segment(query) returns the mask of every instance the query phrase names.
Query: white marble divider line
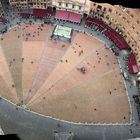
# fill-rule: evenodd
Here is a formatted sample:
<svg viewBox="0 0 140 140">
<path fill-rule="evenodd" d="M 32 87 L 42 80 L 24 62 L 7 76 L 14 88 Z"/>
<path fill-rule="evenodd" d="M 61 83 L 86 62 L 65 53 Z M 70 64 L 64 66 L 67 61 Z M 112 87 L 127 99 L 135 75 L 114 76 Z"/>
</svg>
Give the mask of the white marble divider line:
<svg viewBox="0 0 140 140">
<path fill-rule="evenodd" d="M 101 122 L 97 123 L 92 123 L 84 122 L 86 123 L 76 122 L 78 123 L 75 122 L 63 120 L 49 116 L 46 116 L 42 114 L 35 112 L 27 108 L 23 105 L 24 106 L 18 106 L 9 100 L 5 99 L 6 98 L 1 97 L 2 99 L 10 103 L 16 107 L 17 107 L 24 110 L 25 111 L 35 114 L 41 116 L 45 118 L 52 119 L 52 120 L 64 122 L 70 124 L 80 125 L 84 125 L 85 127 L 85 125 L 90 126 L 107 126 L 105 125 L 110 126 L 129 126 L 132 124 L 130 123 L 116 123 L 118 122 L 114 123 L 99 123 Z"/>
</svg>

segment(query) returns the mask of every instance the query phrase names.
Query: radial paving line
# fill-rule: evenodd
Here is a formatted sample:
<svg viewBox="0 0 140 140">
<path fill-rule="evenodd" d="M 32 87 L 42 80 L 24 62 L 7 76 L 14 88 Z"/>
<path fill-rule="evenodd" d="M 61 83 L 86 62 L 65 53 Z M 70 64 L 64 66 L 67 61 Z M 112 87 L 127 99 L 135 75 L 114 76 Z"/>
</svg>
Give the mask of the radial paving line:
<svg viewBox="0 0 140 140">
<path fill-rule="evenodd" d="M 18 26 L 18 28 L 15 29 L 19 31 L 15 31 L 14 29 L 10 30 L 7 34 L 4 35 L 4 40 L 2 42 L 2 48 L 6 59 L 9 66 L 9 69 L 11 73 L 14 83 L 13 88 L 16 88 L 17 94 L 18 97 L 20 102 L 22 101 L 22 96 L 23 98 L 22 91 L 22 66 L 21 62 L 22 52 L 22 46 L 21 33 L 20 33 L 21 31 Z"/>
<path fill-rule="evenodd" d="M 28 92 L 30 91 L 30 87 L 33 79 L 33 77 L 35 73 L 39 62 L 38 61 L 40 57 L 42 50 L 44 47 L 44 43 L 42 42 L 37 42 L 39 41 L 35 42 L 36 41 L 32 42 L 24 43 L 25 46 L 24 47 L 23 54 L 24 52 L 23 57 L 25 59 L 23 63 L 23 67 L 22 71 L 24 72 L 22 74 L 23 78 L 22 76 L 23 82 L 22 80 L 23 86 L 22 84 L 23 88 L 23 90 L 24 100 L 27 95 L 28 97 Z"/>
<path fill-rule="evenodd" d="M 1 45 L 0 46 L 0 59 L 1 57 L 0 64 L 0 77 L 1 75 L 4 82 L 11 92 L 11 94 L 9 94 L 9 96 L 14 103 L 17 103 L 18 102 L 16 90 L 15 88 L 12 88 L 13 83 L 14 83 L 12 79 L 11 72 L 10 74 L 9 68 L 6 61 L 5 57 L 2 50 Z"/>
<path fill-rule="evenodd" d="M 48 60 L 49 62 L 49 58 L 47 58 L 49 54 L 46 55 L 47 52 L 48 54 L 49 49 L 52 53 L 54 53 L 54 57 L 58 54 L 60 50 L 59 50 L 60 48 L 57 49 L 56 47 L 56 49 L 51 47 L 47 47 L 48 44 L 47 43 L 49 39 L 49 37 L 47 37 L 45 42 L 46 47 L 45 47 L 40 59 L 40 64 L 39 62 L 38 68 L 35 75 L 34 74 L 34 79 L 31 87 L 31 91 L 26 99 L 26 101 L 27 103 L 30 99 L 37 91 L 40 87 L 45 81 L 51 72 L 55 67 L 56 66 L 55 64 L 51 64 L 50 67 L 49 66 L 50 62 L 49 64 Z M 47 71 L 47 70 L 52 66 L 52 70 L 51 71 Z M 57 64 L 59 60 L 58 58 L 56 62 L 52 62 Z M 42 74 L 43 77 L 40 79 L 39 79 Z M 64 50 L 62 51 L 64 51 L 68 50 L 66 49 Z M 50 29 L 49 27 L 49 31 L 50 33 Z M 45 69 L 44 70 L 44 71 L 41 70 Z M 54 49 L 54 52 L 52 52 L 53 51 Z M 46 66 L 47 64 L 48 66 Z M 61 55 L 60 56 L 61 58 Z M 38 82 L 40 83 L 37 83 Z"/>
<path fill-rule="evenodd" d="M 90 78 L 94 76 L 94 78 L 97 74 L 95 74 L 93 70 L 101 69 L 100 73 L 98 70 L 98 75 L 101 73 L 101 74 L 107 71 L 108 70 L 110 70 L 110 67 L 109 69 L 107 65 L 105 68 L 106 70 L 100 68 L 100 66 L 103 64 L 97 64 L 96 68 L 93 67 L 94 63 L 93 62 L 97 63 L 96 62 L 92 60 L 95 60 L 97 56 L 94 53 L 90 55 L 86 58 L 80 63 L 76 66 L 66 75 L 59 80 L 59 82 L 57 82 L 53 88 L 46 93 L 48 94 L 52 94 L 54 95 L 65 90 L 70 88 L 71 87 L 78 85 L 86 81 Z M 89 62 L 91 63 L 89 64 L 93 66 L 88 66 L 87 67 L 87 76 L 86 74 L 83 78 L 83 74 L 81 74 L 77 71 L 75 67 L 79 67 L 79 68 L 84 65 L 88 63 Z M 101 54 L 99 55 L 103 55 L 102 52 L 103 54 L 102 49 L 104 52 L 105 48 L 103 48 L 97 51 Z M 105 62 L 104 61 L 106 62 L 107 60 L 105 61 L 104 59 L 101 61 Z M 77 75 L 72 75 L 75 73 Z M 108 59 L 108 58 L 105 57 L 105 59 Z M 112 54 L 112 52 L 109 53 Z M 65 85 L 66 83 L 66 87 Z"/>
<path fill-rule="evenodd" d="M 44 56 L 43 60 L 41 60 L 48 63 L 44 64 L 46 63 L 42 64 L 43 65 L 39 67 L 39 70 L 36 76 L 37 76 L 33 84 L 31 91 L 31 93 L 28 97 L 29 99 L 29 96 L 33 96 L 43 84 L 46 80 L 47 78 L 51 73 L 56 66 L 59 61 L 59 59 L 64 52 L 64 51 L 65 50 L 61 51 L 56 48 L 57 49 L 53 48 L 54 50 L 52 53 L 52 55 L 50 54 L 51 55 L 49 60 L 48 58 L 47 60 L 47 58 L 49 54 Z M 48 51 L 51 49 L 49 46 L 48 50 L 45 51 Z M 57 57 L 56 58 L 56 59 L 53 58 Z M 47 53 L 49 52 L 45 52 Z M 52 63 L 51 61 L 52 59 Z M 49 62 L 50 60 L 50 64 Z M 59 54 L 61 55 L 58 55 Z"/>
<path fill-rule="evenodd" d="M 107 115 L 111 117 L 109 118 L 114 120 L 111 120 L 115 123 L 117 122 L 117 118 L 113 115 L 109 115 L 109 112 L 113 112 L 113 108 L 108 106 L 112 104 L 116 105 L 114 108 L 116 108 L 120 109 L 114 113 L 114 114 L 125 108 L 127 108 L 127 110 L 123 113 L 123 112 L 118 114 L 117 117 L 119 117 L 119 120 L 120 124 L 123 120 L 123 114 L 127 116 L 127 121 L 129 121 L 128 111 L 127 100 L 123 101 L 124 97 L 126 100 L 126 95 L 121 91 L 124 89 L 120 90 L 117 87 L 117 91 L 113 94 L 113 92 L 111 96 L 109 93 L 109 90 L 114 88 L 116 84 L 118 85 L 119 83 L 114 83 L 111 87 L 110 83 L 106 83 L 108 91 L 107 89 L 103 95 L 106 95 L 108 98 L 108 100 L 104 100 L 104 96 L 103 98 L 101 94 L 102 92 L 102 89 L 99 89 L 99 92 L 98 92 L 94 92 L 100 87 L 100 82 L 103 78 L 105 82 L 109 76 L 111 78 L 108 78 L 113 80 L 115 78 L 114 71 L 114 69 L 111 73 L 111 71 L 105 74 L 100 77 L 96 77 L 96 79 L 93 78 L 85 83 L 74 88 L 63 93 L 58 94 L 58 96 L 49 95 L 47 99 L 47 95 L 45 98 L 46 100 L 39 99 L 40 102 L 37 101 L 33 104 L 29 108 L 42 114 L 48 115 L 57 118 L 64 120 L 78 122 L 76 121 L 80 121 L 75 118 L 78 118 L 83 122 L 84 121 L 85 123 L 85 120 L 79 118 L 81 116 L 77 115 L 82 113 L 89 109 L 88 117 L 84 117 L 88 122 L 88 118 L 92 119 L 90 118 L 91 114 L 93 114 L 94 116 L 94 106 L 95 104 L 95 108 L 97 107 L 98 112 L 95 112 L 95 120 L 96 120 L 97 115 L 96 113 L 100 113 L 103 114 L 105 111 L 105 116 Z M 105 101 L 105 109 L 110 108 L 109 110 L 102 110 L 104 105 L 100 103 L 104 101 Z M 97 119 L 98 121 L 103 118 L 106 118 L 109 123 L 111 122 L 105 117 L 103 116 L 99 118 L 101 119 Z M 76 110 L 72 107 L 75 103 L 78 108 Z M 120 103 L 123 105 L 118 105 L 118 108 L 117 106 L 120 97 L 121 99 Z M 120 68 L 117 68 L 115 73 L 118 73 L 119 69 Z M 98 93 L 100 93 L 100 95 L 99 96 L 102 98 L 98 98 Z M 96 83 L 99 83 L 97 84 L 98 88 L 96 88 Z M 86 106 L 85 108 L 85 103 L 88 107 L 88 108 Z M 102 106 L 100 109 L 100 104 Z M 73 116 L 73 113 L 71 112 L 75 112 Z M 113 77 L 112 79 L 112 75 L 114 75 Z M 104 90 L 105 86 L 103 86 Z M 89 113 L 92 111 L 93 113 Z M 90 105 L 91 106 L 91 110 L 90 107 Z M 119 94 L 116 93 L 118 92 Z M 113 97 L 116 96 L 118 97 Z M 83 105 L 83 110 L 82 108 Z M 100 110 L 101 108 L 101 113 Z M 78 112 L 80 113 L 75 113 Z M 66 114 L 68 113 L 69 115 Z M 64 116 L 66 117 L 61 117 Z"/>
<path fill-rule="evenodd" d="M 84 58 L 78 63 L 71 69 L 71 71 L 78 65 L 79 65 L 80 62 L 81 64 L 82 60 L 83 62 L 85 58 L 86 59 L 89 55 L 88 55 Z M 69 74 L 70 71 L 67 73 L 62 77 L 61 76 L 62 80 L 67 74 Z M 55 84 L 59 82 L 61 79 L 60 79 L 58 80 L 57 80 Z M 104 45 L 100 45 L 102 46 L 99 48 L 100 49 L 104 48 L 102 47 Z M 40 97 L 42 94 L 40 95 L 41 94 L 37 95 Z M 91 55 L 94 51 L 90 53 Z M 49 89 L 45 91 L 46 93 Z M 37 96 L 36 98 L 38 98 Z M 59 65 L 59 64 L 58 63 L 58 65 Z M 44 95 L 45 94 L 43 94 L 43 95 Z M 31 100 L 32 102 L 32 99 Z M 34 100 L 34 99 L 33 98 L 33 100 Z M 29 100 L 29 102 L 30 102 L 30 101 Z"/>
<path fill-rule="evenodd" d="M 43 53 L 43 51 L 45 48 L 44 42 L 40 36 L 39 35 L 37 42 L 35 37 L 35 40 L 27 40 L 23 41 L 24 48 L 23 49 L 23 57 L 25 60 L 23 62 L 23 76 L 22 74 L 23 80 L 23 86 L 24 100 L 31 90 L 30 88 L 32 84 L 36 71 L 38 68 L 39 63 L 41 54 Z M 33 33 L 35 27 L 37 28 L 38 26 L 37 27 L 36 26 L 30 29 L 32 30 Z M 23 29 L 27 26 L 22 26 L 24 27 Z M 24 35 L 26 33 L 25 31 Z"/>
<path fill-rule="evenodd" d="M 102 74 L 103 75 L 97 75 L 99 76 L 92 77 L 86 81 L 86 82 L 90 81 L 94 79 L 94 81 L 96 81 L 109 74 L 115 71 L 119 70 L 119 69 L 117 66 L 116 68 Z M 42 94 L 35 99 L 31 102 L 28 104 L 26 105 L 29 106 L 30 106 L 34 104 L 35 103 L 37 103 L 35 101 L 40 98 L 43 97 L 41 96 L 47 94 L 45 93 L 43 94 Z M 69 89 L 65 90 L 64 92 L 79 86 L 84 84 L 85 80 L 82 84 L 74 86 Z"/>
<path fill-rule="evenodd" d="M 19 102 L 17 101 L 19 100 L 15 97 L 14 96 L 10 89 L 7 85 L 7 84 L 3 78 L 3 77 L 0 76 L 0 97 L 6 98 L 6 99 L 15 103 Z"/>
<path fill-rule="evenodd" d="M 89 55 L 90 55 L 94 52 L 96 51 L 94 51 L 92 52 L 80 61 L 80 62 L 74 66 L 71 70 L 71 71 L 78 65 L 80 65 L 78 64 L 80 63 L 86 59 L 88 56 L 89 58 Z M 30 103 L 30 101 L 32 102 L 34 101 L 35 100 L 39 98 L 41 96 L 45 94 L 45 93 L 41 93 L 43 94 L 39 95 L 34 99 L 33 100 L 33 101 L 32 101 L 32 99 L 29 101 L 29 103 L 27 104 L 25 105 L 31 104 Z M 70 71 L 67 73 L 62 77 L 60 77 L 62 78 L 58 80 L 53 84 L 55 85 L 56 84 L 64 78 Z M 101 45 L 101 46 L 98 50 L 103 48 L 103 45 Z M 46 90 L 47 93 L 48 90 L 50 89 Z M 58 63 L 58 65 L 59 65 L 59 64 Z"/>
<path fill-rule="evenodd" d="M 95 77 L 97 75 L 105 73 L 105 72 L 110 70 L 112 68 L 108 68 L 108 66 L 104 66 L 106 67 L 103 69 L 101 67 L 102 64 L 99 63 L 96 62 L 100 60 L 95 60 L 98 58 L 96 58 L 97 56 L 93 54 L 91 54 L 91 55 L 78 65 L 76 69 L 75 67 L 71 72 L 69 72 L 67 76 L 66 76 L 49 91 L 48 94 L 58 95 L 56 94 L 58 93 L 68 89 L 74 85 L 76 86 L 77 85 L 86 81 L 92 77 Z M 82 73 L 78 72 L 77 68 L 80 68 L 84 66 L 86 66 L 87 71 L 85 77 Z M 102 59 L 103 62 L 100 63 L 102 63 L 105 61 L 107 62 L 109 61 L 105 59 L 109 59 L 105 57 L 106 58 Z M 100 52 L 99 50 L 100 55 L 103 55 L 102 52 L 102 50 L 104 51 L 104 49 L 101 50 Z M 94 62 L 97 63 L 96 68 L 92 65 L 95 65 Z M 90 67 L 88 64 L 90 61 Z M 96 71 L 97 71 L 97 73 L 93 72 Z M 111 67 L 114 68 L 114 67 L 115 66 Z M 65 85 L 66 83 L 66 87 Z M 64 85 L 64 89 L 63 87 Z"/>
<path fill-rule="evenodd" d="M 36 78 L 37 72 L 40 66 L 41 61 L 43 57 L 43 55 L 46 49 L 47 42 L 49 38 L 47 37 L 46 36 L 46 41 L 44 41 L 44 48 L 42 52 L 41 57 L 39 59 L 39 63 L 37 67 L 37 69 L 33 77 L 32 83 L 30 88 L 31 92 L 28 92 L 28 96 L 26 96 L 25 101 L 26 104 L 28 101 L 31 97 L 30 97 L 33 89 L 33 85 Z M 49 28 L 49 35 L 50 33 L 50 26 Z M 45 44 L 45 42 L 46 42 L 46 43 Z M 28 98 L 29 98 L 29 99 L 28 100 Z"/>
</svg>

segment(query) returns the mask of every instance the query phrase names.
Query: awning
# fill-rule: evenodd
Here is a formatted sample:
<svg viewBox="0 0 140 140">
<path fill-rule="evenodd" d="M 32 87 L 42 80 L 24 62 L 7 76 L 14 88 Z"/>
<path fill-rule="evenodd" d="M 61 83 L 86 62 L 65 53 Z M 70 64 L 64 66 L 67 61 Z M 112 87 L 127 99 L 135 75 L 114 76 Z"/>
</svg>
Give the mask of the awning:
<svg viewBox="0 0 140 140">
<path fill-rule="evenodd" d="M 82 15 L 77 13 L 67 11 L 61 10 L 57 10 L 55 15 L 55 19 L 66 20 L 64 21 L 69 21 L 77 23 L 80 23 L 82 18 Z"/>
<path fill-rule="evenodd" d="M 68 20 L 69 13 L 67 12 L 69 11 L 57 10 L 56 9 L 55 19 L 66 20 Z"/>
<path fill-rule="evenodd" d="M 48 15 L 52 15 L 53 10 L 52 7 L 48 7 L 46 10 L 46 12 Z"/>
<path fill-rule="evenodd" d="M 128 45 L 122 36 L 114 30 L 107 25 L 102 21 L 98 19 L 89 17 L 87 17 L 86 22 L 86 26 L 90 27 L 92 24 L 96 25 L 98 28 L 100 32 L 104 30 L 106 28 L 108 29 L 102 33 L 113 42 L 114 42 L 119 49 L 127 49 L 129 46 Z"/>
<path fill-rule="evenodd" d="M 52 14 L 52 9 L 50 8 L 46 9 L 33 9 L 33 11 L 32 16 L 39 17 L 46 17 Z"/>
<path fill-rule="evenodd" d="M 87 17 L 86 21 L 86 25 L 89 26 L 92 24 L 96 25 L 97 27 L 98 25 L 98 29 L 101 31 L 108 26 L 103 22 L 100 20 L 95 18 Z"/>
<path fill-rule="evenodd" d="M 103 33 L 107 36 L 105 37 L 107 37 L 113 41 L 119 49 L 127 49 L 129 46 L 128 45 L 122 36 L 120 35 L 114 30 L 110 28 L 110 29 Z"/>
<path fill-rule="evenodd" d="M 20 16 L 24 17 L 28 17 L 30 15 L 27 13 L 20 13 Z"/>
<path fill-rule="evenodd" d="M 80 14 L 75 13 L 71 12 L 69 12 L 68 21 L 75 22 L 76 23 L 80 23 L 82 18 L 82 15 Z"/>
<path fill-rule="evenodd" d="M 135 74 L 139 72 L 138 66 L 136 61 L 135 56 L 133 52 L 132 51 L 129 55 L 128 69 L 130 73 Z"/>
</svg>

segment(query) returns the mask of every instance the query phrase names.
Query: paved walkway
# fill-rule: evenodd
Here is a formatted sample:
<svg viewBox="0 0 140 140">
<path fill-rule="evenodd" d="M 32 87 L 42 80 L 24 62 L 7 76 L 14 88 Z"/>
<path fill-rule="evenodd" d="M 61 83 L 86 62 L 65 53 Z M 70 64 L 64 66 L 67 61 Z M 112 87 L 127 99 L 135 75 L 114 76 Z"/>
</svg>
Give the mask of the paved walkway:
<svg viewBox="0 0 140 140">
<path fill-rule="evenodd" d="M 45 140 L 45 139 L 49 140 L 53 140 L 54 132 L 53 134 L 54 131 L 63 132 L 73 132 L 75 136 L 75 140 L 89 140 L 93 139 L 96 140 L 124 140 L 130 138 L 140 137 L 140 128 L 139 126 L 127 125 L 90 125 L 74 124 L 61 121 L 52 119 L 53 118 L 47 118 L 42 116 L 38 116 L 38 115 L 25 110 L 19 107 L 18 108 L 14 105 L 13 105 L 2 99 L 0 101 L 0 123 L 3 129 L 3 130 L 6 134 L 17 133 L 21 139 L 26 140 L 26 139 L 31 140 Z"/>
<path fill-rule="evenodd" d="M 135 80 L 135 76 L 131 75 L 128 71 L 126 65 L 126 63 L 124 59 L 125 55 L 123 52 L 124 51 L 121 51 L 119 56 L 118 59 L 121 66 L 122 72 L 124 72 L 128 75 L 129 79 L 128 80 L 124 80 L 124 83 L 126 87 L 126 92 L 128 96 L 129 101 L 132 113 L 131 123 L 134 124 L 139 124 L 140 122 L 138 117 L 137 108 L 136 110 L 136 105 L 132 96 L 138 94 L 138 88 L 134 85 L 133 81 Z"/>
</svg>

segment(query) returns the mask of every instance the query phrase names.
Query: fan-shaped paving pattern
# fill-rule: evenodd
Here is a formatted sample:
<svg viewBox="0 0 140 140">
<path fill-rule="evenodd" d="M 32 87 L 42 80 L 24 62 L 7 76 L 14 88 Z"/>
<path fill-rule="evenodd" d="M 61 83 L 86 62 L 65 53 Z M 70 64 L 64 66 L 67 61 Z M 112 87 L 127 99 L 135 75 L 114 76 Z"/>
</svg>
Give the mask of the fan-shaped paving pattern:
<svg viewBox="0 0 140 140">
<path fill-rule="evenodd" d="M 93 37 L 86 34 L 73 31 L 73 34 L 71 43 L 63 42 L 59 40 L 54 40 L 50 38 L 51 34 L 53 33 L 54 27 L 52 26 L 36 24 L 32 25 L 28 24 L 26 25 L 22 25 L 10 30 L 6 34 L 2 35 L 0 45 L 1 45 L 0 52 L 0 87 L 3 92 L 0 92 L 0 95 L 16 103 L 23 103 L 31 110 L 50 116 L 64 120 L 76 122 L 115 123 L 128 123 L 130 120 L 130 110 L 122 77 L 120 73 L 120 69 L 116 58 L 108 47 L 98 40 Z M 84 68 L 84 72 L 82 72 L 82 68 Z"/>
<path fill-rule="evenodd" d="M 31 88 L 31 92 L 29 94 L 28 99 L 25 100 L 29 101 L 30 98 L 31 100 L 31 98 L 37 91 L 42 85 L 49 76 L 57 64 L 68 48 L 68 45 L 65 43 L 60 42 L 51 40 L 47 40 L 47 41 L 44 52 L 43 52 L 40 62 L 38 69 L 35 76 L 33 84 Z"/>
<path fill-rule="evenodd" d="M 48 91 L 41 94 L 28 106 L 35 111 L 48 115 L 55 117 L 58 117 L 65 120 L 77 122 L 80 120 L 82 122 L 92 122 L 99 123 L 99 122 L 103 123 L 107 122 L 108 123 L 113 123 L 117 122 L 120 123 L 124 123 L 129 122 L 130 118 L 129 117 L 129 111 L 127 97 L 125 93 L 125 90 L 119 68 L 115 58 L 113 59 L 110 50 L 103 48 L 98 52 L 102 58 L 101 62 L 95 60 L 96 53 L 91 55 L 85 60 L 78 65 L 78 67 L 84 66 L 87 67 L 87 73 L 83 75 L 83 74 L 78 71 L 76 67 L 75 68 Z M 112 69 L 111 68 L 107 65 L 111 65 Z M 121 106 L 117 104 L 120 102 Z M 86 111 L 86 116 L 84 115 Z M 125 120 L 123 119 L 125 115 Z"/>
<path fill-rule="evenodd" d="M 110 70 L 110 66 L 109 68 L 108 65 L 112 65 L 112 69 L 118 68 L 118 64 L 116 62 L 116 57 L 112 58 L 112 53 L 108 48 L 102 47 L 97 51 L 96 51 L 91 54 L 85 59 L 81 62 L 75 67 L 66 75 L 60 79 L 58 83 L 55 84 L 55 86 L 47 91 L 47 89 L 43 94 L 43 92 L 39 94 L 38 93 L 39 97 L 43 97 L 44 94 L 51 94 L 55 95 L 56 94 L 60 94 L 58 93 L 66 90 L 72 87 L 80 84 L 90 79 L 91 78 L 95 77 L 96 75 L 100 75 L 104 73 L 109 71 Z M 85 73 L 87 74 L 82 74 L 80 71 L 81 66 L 82 67 L 85 67 L 87 72 Z M 113 61 L 109 62 L 111 58 L 112 60 Z"/>
<path fill-rule="evenodd" d="M 26 97 L 28 93 L 29 92 L 30 92 L 31 83 L 32 83 L 34 76 L 38 67 L 40 58 L 43 50 L 44 48 L 44 42 L 34 41 L 29 41 L 27 42 L 23 42 L 23 55 L 22 53 L 23 61 L 23 66 L 22 73 L 23 79 L 22 77 L 23 83 L 23 93 L 24 97 Z"/>
<path fill-rule="evenodd" d="M 72 44 L 60 61 L 55 69 L 52 73 L 48 78 L 44 84 L 39 90 L 37 93 L 39 95 L 44 92 L 45 92 L 53 87 L 56 82 L 59 82 L 60 79 L 71 71 L 75 66 L 86 58 L 90 54 L 91 54 L 101 47 L 103 47 L 103 44 L 94 38 L 90 37 L 89 36 L 82 33 L 80 33 L 76 35 L 72 43 Z M 37 95 L 31 99 L 31 101 L 35 99 Z M 79 52 L 83 51 L 81 52 L 83 52 L 79 57 Z M 94 41 L 94 45 L 92 45 L 93 43 Z M 85 41 L 86 39 L 86 43 Z"/>
</svg>

